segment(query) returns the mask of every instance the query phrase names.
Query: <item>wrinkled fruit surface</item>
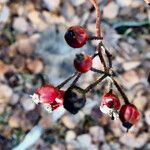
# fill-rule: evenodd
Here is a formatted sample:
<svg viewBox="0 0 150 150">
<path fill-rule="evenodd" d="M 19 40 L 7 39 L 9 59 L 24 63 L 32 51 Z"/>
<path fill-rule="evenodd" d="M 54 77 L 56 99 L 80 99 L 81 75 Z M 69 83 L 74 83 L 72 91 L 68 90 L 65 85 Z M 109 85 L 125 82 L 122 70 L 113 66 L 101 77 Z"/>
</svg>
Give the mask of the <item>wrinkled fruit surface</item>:
<svg viewBox="0 0 150 150">
<path fill-rule="evenodd" d="M 75 48 L 79 48 L 85 45 L 87 41 L 89 38 L 89 37 L 86 31 L 83 27 L 79 26 L 73 26 L 69 28 L 66 33 L 64 37 L 66 41 L 69 46 Z"/>
</svg>

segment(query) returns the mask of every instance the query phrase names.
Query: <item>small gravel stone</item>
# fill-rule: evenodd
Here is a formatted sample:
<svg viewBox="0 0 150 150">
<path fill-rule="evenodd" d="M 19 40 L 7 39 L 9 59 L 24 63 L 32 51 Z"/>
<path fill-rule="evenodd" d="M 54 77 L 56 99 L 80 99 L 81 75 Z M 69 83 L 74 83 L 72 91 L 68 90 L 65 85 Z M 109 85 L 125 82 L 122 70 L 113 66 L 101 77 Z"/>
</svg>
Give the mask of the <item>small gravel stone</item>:
<svg viewBox="0 0 150 150">
<path fill-rule="evenodd" d="M 121 149 L 120 146 L 120 144 L 112 141 L 113 142 L 110 142 L 111 149 L 113 150 L 117 150 Z"/>
<path fill-rule="evenodd" d="M 41 14 L 37 11 L 31 11 L 28 15 L 28 17 L 30 20 L 35 30 L 37 30 L 41 31 L 45 30 L 48 26 L 40 17 Z"/>
<path fill-rule="evenodd" d="M 88 148 L 91 144 L 91 140 L 92 142 L 91 136 L 88 134 L 81 134 L 83 135 L 79 135 L 77 138 L 78 143 L 79 142 L 81 147 L 84 148 Z"/>
<path fill-rule="evenodd" d="M 101 150 L 111 150 L 111 147 L 106 143 L 104 143 L 101 148 Z"/>
<path fill-rule="evenodd" d="M 9 7 L 5 6 L 4 6 L 2 10 L 0 10 L 0 23 L 6 23 L 8 21 L 10 13 Z"/>
<path fill-rule="evenodd" d="M 148 101 L 147 97 L 141 95 L 137 96 L 133 101 L 133 103 L 137 108 L 138 110 L 143 111 L 145 107 L 146 106 Z"/>
<path fill-rule="evenodd" d="M 7 104 L 9 102 L 11 97 L 13 93 L 12 89 L 8 86 L 4 84 L 0 84 L 0 104 Z"/>
<path fill-rule="evenodd" d="M 45 5 L 50 11 L 54 11 L 57 10 L 60 4 L 60 0 L 43 0 L 45 4 Z"/>
<path fill-rule="evenodd" d="M 76 133 L 72 130 L 68 130 L 70 131 L 67 131 L 66 135 L 65 140 L 67 143 L 75 139 L 76 137 Z"/>
<path fill-rule="evenodd" d="M 66 115 L 62 117 L 61 120 L 62 122 L 66 127 L 70 129 L 74 129 L 76 126 L 75 122 L 74 122 L 72 117 L 68 115 Z"/>
<path fill-rule="evenodd" d="M 121 0 L 117 0 L 118 5 L 120 5 L 122 7 L 127 7 L 131 5 L 132 1 L 133 0 L 127 0 L 123 1 Z"/>
<path fill-rule="evenodd" d="M 35 103 L 33 103 L 30 97 L 26 96 L 25 96 L 21 98 L 21 103 L 25 111 L 30 111 L 34 109 L 35 107 Z"/>
<path fill-rule="evenodd" d="M 8 122 L 9 126 L 12 128 L 19 128 L 20 127 L 20 123 L 21 121 L 19 116 L 17 115 L 19 114 L 15 114 L 11 116 Z"/>
<path fill-rule="evenodd" d="M 98 150 L 98 146 L 93 144 L 92 144 L 86 149 L 89 150 Z"/>
<path fill-rule="evenodd" d="M 3 114 L 7 105 L 5 104 L 1 104 L 0 107 L 0 115 Z"/>
<path fill-rule="evenodd" d="M 105 140 L 105 136 L 103 128 L 98 126 L 94 126 L 90 128 L 89 131 L 91 135 L 93 141 L 96 142 L 104 142 Z"/>
<path fill-rule="evenodd" d="M 72 4 L 72 5 L 77 6 L 78 6 L 84 3 L 86 0 L 70 0 Z"/>
<path fill-rule="evenodd" d="M 44 67 L 43 62 L 41 60 L 37 59 L 31 60 L 33 59 L 28 59 L 26 62 L 27 69 L 33 73 L 38 73 L 42 72 L 42 71 Z"/>
<path fill-rule="evenodd" d="M 120 142 L 126 145 L 127 146 L 131 147 L 132 148 L 140 148 L 144 146 L 148 139 L 148 134 L 146 133 L 142 133 L 137 137 L 136 137 L 132 134 L 125 134 L 120 137 Z"/>
<path fill-rule="evenodd" d="M 104 6 L 104 10 L 103 15 L 105 18 L 112 19 L 116 18 L 119 12 L 119 8 L 117 4 L 114 2 L 110 2 L 105 8 Z"/>
<path fill-rule="evenodd" d="M 63 6 L 62 5 L 60 12 L 61 10 L 61 14 L 65 17 L 63 18 L 66 18 L 66 20 L 72 20 L 75 15 L 75 10 L 72 5 L 71 5 L 68 3 L 64 3 Z"/>
<path fill-rule="evenodd" d="M 26 18 L 21 17 L 17 17 L 16 19 L 15 17 L 13 24 L 13 28 L 17 31 L 21 33 L 23 33 L 27 32 L 29 24 L 28 26 L 28 24 L 26 20 L 24 19 Z"/>
<path fill-rule="evenodd" d="M 147 124 L 150 125 L 150 110 L 147 110 L 145 113 L 145 119 Z"/>
<path fill-rule="evenodd" d="M 17 104 L 18 100 L 19 102 L 19 95 L 15 93 L 12 95 L 11 101 L 10 99 L 10 104 L 14 105 Z"/>
</svg>

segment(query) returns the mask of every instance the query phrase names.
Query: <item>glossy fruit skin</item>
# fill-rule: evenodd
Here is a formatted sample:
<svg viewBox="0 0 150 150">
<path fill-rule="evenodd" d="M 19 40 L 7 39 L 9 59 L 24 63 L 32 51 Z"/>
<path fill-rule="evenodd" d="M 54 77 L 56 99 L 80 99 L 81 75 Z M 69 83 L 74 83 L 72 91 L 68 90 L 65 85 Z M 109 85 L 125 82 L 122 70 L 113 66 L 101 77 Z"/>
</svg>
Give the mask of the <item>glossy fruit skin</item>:
<svg viewBox="0 0 150 150">
<path fill-rule="evenodd" d="M 55 87 L 51 85 L 47 85 L 49 84 L 45 85 L 44 85 L 36 90 L 36 92 L 32 95 L 31 96 L 33 102 L 37 104 L 39 104 L 40 103 L 44 108 L 46 110 L 50 113 L 54 110 L 61 106 L 63 106 L 64 98 L 63 100 L 64 96 L 64 91 L 60 90 Z"/>
<path fill-rule="evenodd" d="M 132 104 L 126 104 L 122 106 L 119 113 L 119 117 L 123 124 L 123 126 L 129 129 L 130 127 L 138 122 L 140 118 L 140 114 L 136 107 Z"/>
<path fill-rule="evenodd" d="M 80 26 L 72 26 L 66 31 L 68 32 L 66 32 L 64 37 L 68 45 L 73 48 L 80 48 L 85 45 L 87 41 L 89 38 L 89 36 L 84 28 Z"/>
<path fill-rule="evenodd" d="M 64 101 L 64 96 L 65 92 L 61 90 L 58 92 L 60 92 L 57 98 L 58 99 L 54 99 L 56 100 L 52 103 L 51 104 L 52 110 L 54 110 L 63 105 Z"/>
<path fill-rule="evenodd" d="M 81 54 L 77 54 L 75 59 L 74 60 L 74 65 L 75 69 L 81 73 L 85 73 L 91 69 L 92 67 L 92 57 L 88 55 Z"/>
<path fill-rule="evenodd" d="M 81 95 L 79 95 L 77 91 L 70 89 L 69 89 L 65 92 L 64 97 L 64 108 L 71 113 L 74 114 L 78 113 L 80 109 L 84 107 L 86 102 L 86 100 L 85 96 Z"/>
<path fill-rule="evenodd" d="M 119 98 L 114 94 L 112 93 L 106 93 L 103 97 L 101 104 L 101 106 L 102 106 L 106 105 L 108 108 L 112 108 L 116 110 L 119 110 L 121 105 L 120 102 Z"/>
<path fill-rule="evenodd" d="M 59 98 L 60 94 L 59 92 L 54 86 L 50 85 L 43 85 L 43 86 L 37 89 L 35 93 L 39 96 L 40 103 L 53 103 L 58 96 Z"/>
</svg>

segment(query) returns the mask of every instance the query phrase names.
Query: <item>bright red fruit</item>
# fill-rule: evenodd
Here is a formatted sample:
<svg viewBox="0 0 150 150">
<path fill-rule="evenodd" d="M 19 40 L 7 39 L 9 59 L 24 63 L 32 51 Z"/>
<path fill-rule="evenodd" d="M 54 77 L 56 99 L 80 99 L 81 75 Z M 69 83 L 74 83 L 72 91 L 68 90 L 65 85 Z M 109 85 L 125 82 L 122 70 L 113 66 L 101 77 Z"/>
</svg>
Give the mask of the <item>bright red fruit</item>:
<svg viewBox="0 0 150 150">
<path fill-rule="evenodd" d="M 89 38 L 89 36 L 84 28 L 80 26 L 73 26 L 69 28 L 66 33 L 64 37 L 65 37 L 65 39 L 69 46 L 73 47 L 74 48 L 79 48 L 85 45 L 87 41 Z"/>
<path fill-rule="evenodd" d="M 37 89 L 35 93 L 39 96 L 39 100 L 41 100 L 38 102 L 45 103 L 50 103 L 54 102 L 56 98 L 59 94 L 58 90 L 53 86 L 51 85 L 45 85 Z"/>
<path fill-rule="evenodd" d="M 121 104 L 120 106 L 120 102 L 119 98 L 114 94 L 112 93 L 108 93 L 104 95 L 101 103 L 100 110 L 104 113 L 109 115 L 113 118 L 111 119 L 115 119 L 118 118 L 118 112 L 117 112 L 120 108 Z"/>
<path fill-rule="evenodd" d="M 60 90 L 59 93 L 59 94 L 53 103 L 51 103 L 52 110 L 54 110 L 63 105 L 64 101 L 64 98 L 63 100 L 65 92 Z"/>
<path fill-rule="evenodd" d="M 137 123 L 138 122 L 140 118 L 140 114 L 136 107 L 132 104 L 126 104 L 122 106 L 119 113 L 119 117 L 123 124 L 123 126 L 127 128 L 128 129 L 133 125 Z"/>
<path fill-rule="evenodd" d="M 90 70 L 92 66 L 92 57 L 88 55 L 81 54 L 77 54 L 75 59 L 74 60 L 74 66 L 76 70 L 82 73 L 84 73 Z"/>
<path fill-rule="evenodd" d="M 37 89 L 35 93 L 31 96 L 33 101 L 37 104 L 40 103 L 43 105 L 46 110 L 50 112 L 55 109 L 62 105 L 63 105 L 63 103 L 64 91 L 62 91 L 58 89 L 51 85 L 45 85 Z"/>
</svg>

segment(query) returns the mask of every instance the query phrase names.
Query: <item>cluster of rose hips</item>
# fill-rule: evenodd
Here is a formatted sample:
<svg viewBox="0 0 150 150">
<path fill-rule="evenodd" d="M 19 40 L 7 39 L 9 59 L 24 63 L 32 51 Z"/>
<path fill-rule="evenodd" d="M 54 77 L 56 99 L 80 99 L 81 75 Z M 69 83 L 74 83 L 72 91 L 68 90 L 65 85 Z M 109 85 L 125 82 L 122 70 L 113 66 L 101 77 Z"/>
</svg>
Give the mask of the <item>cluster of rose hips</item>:
<svg viewBox="0 0 150 150">
<path fill-rule="evenodd" d="M 86 90 L 80 88 L 75 85 L 77 81 L 79 76 L 83 73 L 85 73 L 92 69 L 92 65 L 93 57 L 85 54 L 77 54 L 75 59 L 74 60 L 74 66 L 78 74 L 78 76 L 67 90 L 65 91 L 60 90 L 61 87 L 67 83 L 70 79 L 65 81 L 65 82 L 60 85 L 56 87 L 55 87 L 51 85 L 44 85 L 38 89 L 36 91 L 32 97 L 33 100 L 36 104 L 41 103 L 45 109 L 49 112 L 51 112 L 59 107 L 63 106 L 66 110 L 73 114 L 75 114 L 79 112 L 85 105 L 86 101 L 86 94 L 89 90 L 91 87 L 96 85 L 95 83 L 90 85 Z M 119 99 L 113 92 L 111 89 L 109 92 L 104 95 L 101 102 L 100 109 L 103 113 L 110 115 L 112 119 L 113 120 L 117 118 L 120 118 L 124 127 L 128 129 L 138 121 L 140 117 L 140 114 L 135 106 L 127 101 L 122 107 Z M 90 36 L 89 36 L 84 28 L 80 26 L 71 26 L 67 31 L 64 37 L 69 46 L 73 47 L 74 48 L 79 48 L 85 45 L 88 40 L 90 40 Z M 103 77 L 105 78 L 107 75 Z M 96 81 L 96 83 L 100 83 L 98 82 Z"/>
</svg>

